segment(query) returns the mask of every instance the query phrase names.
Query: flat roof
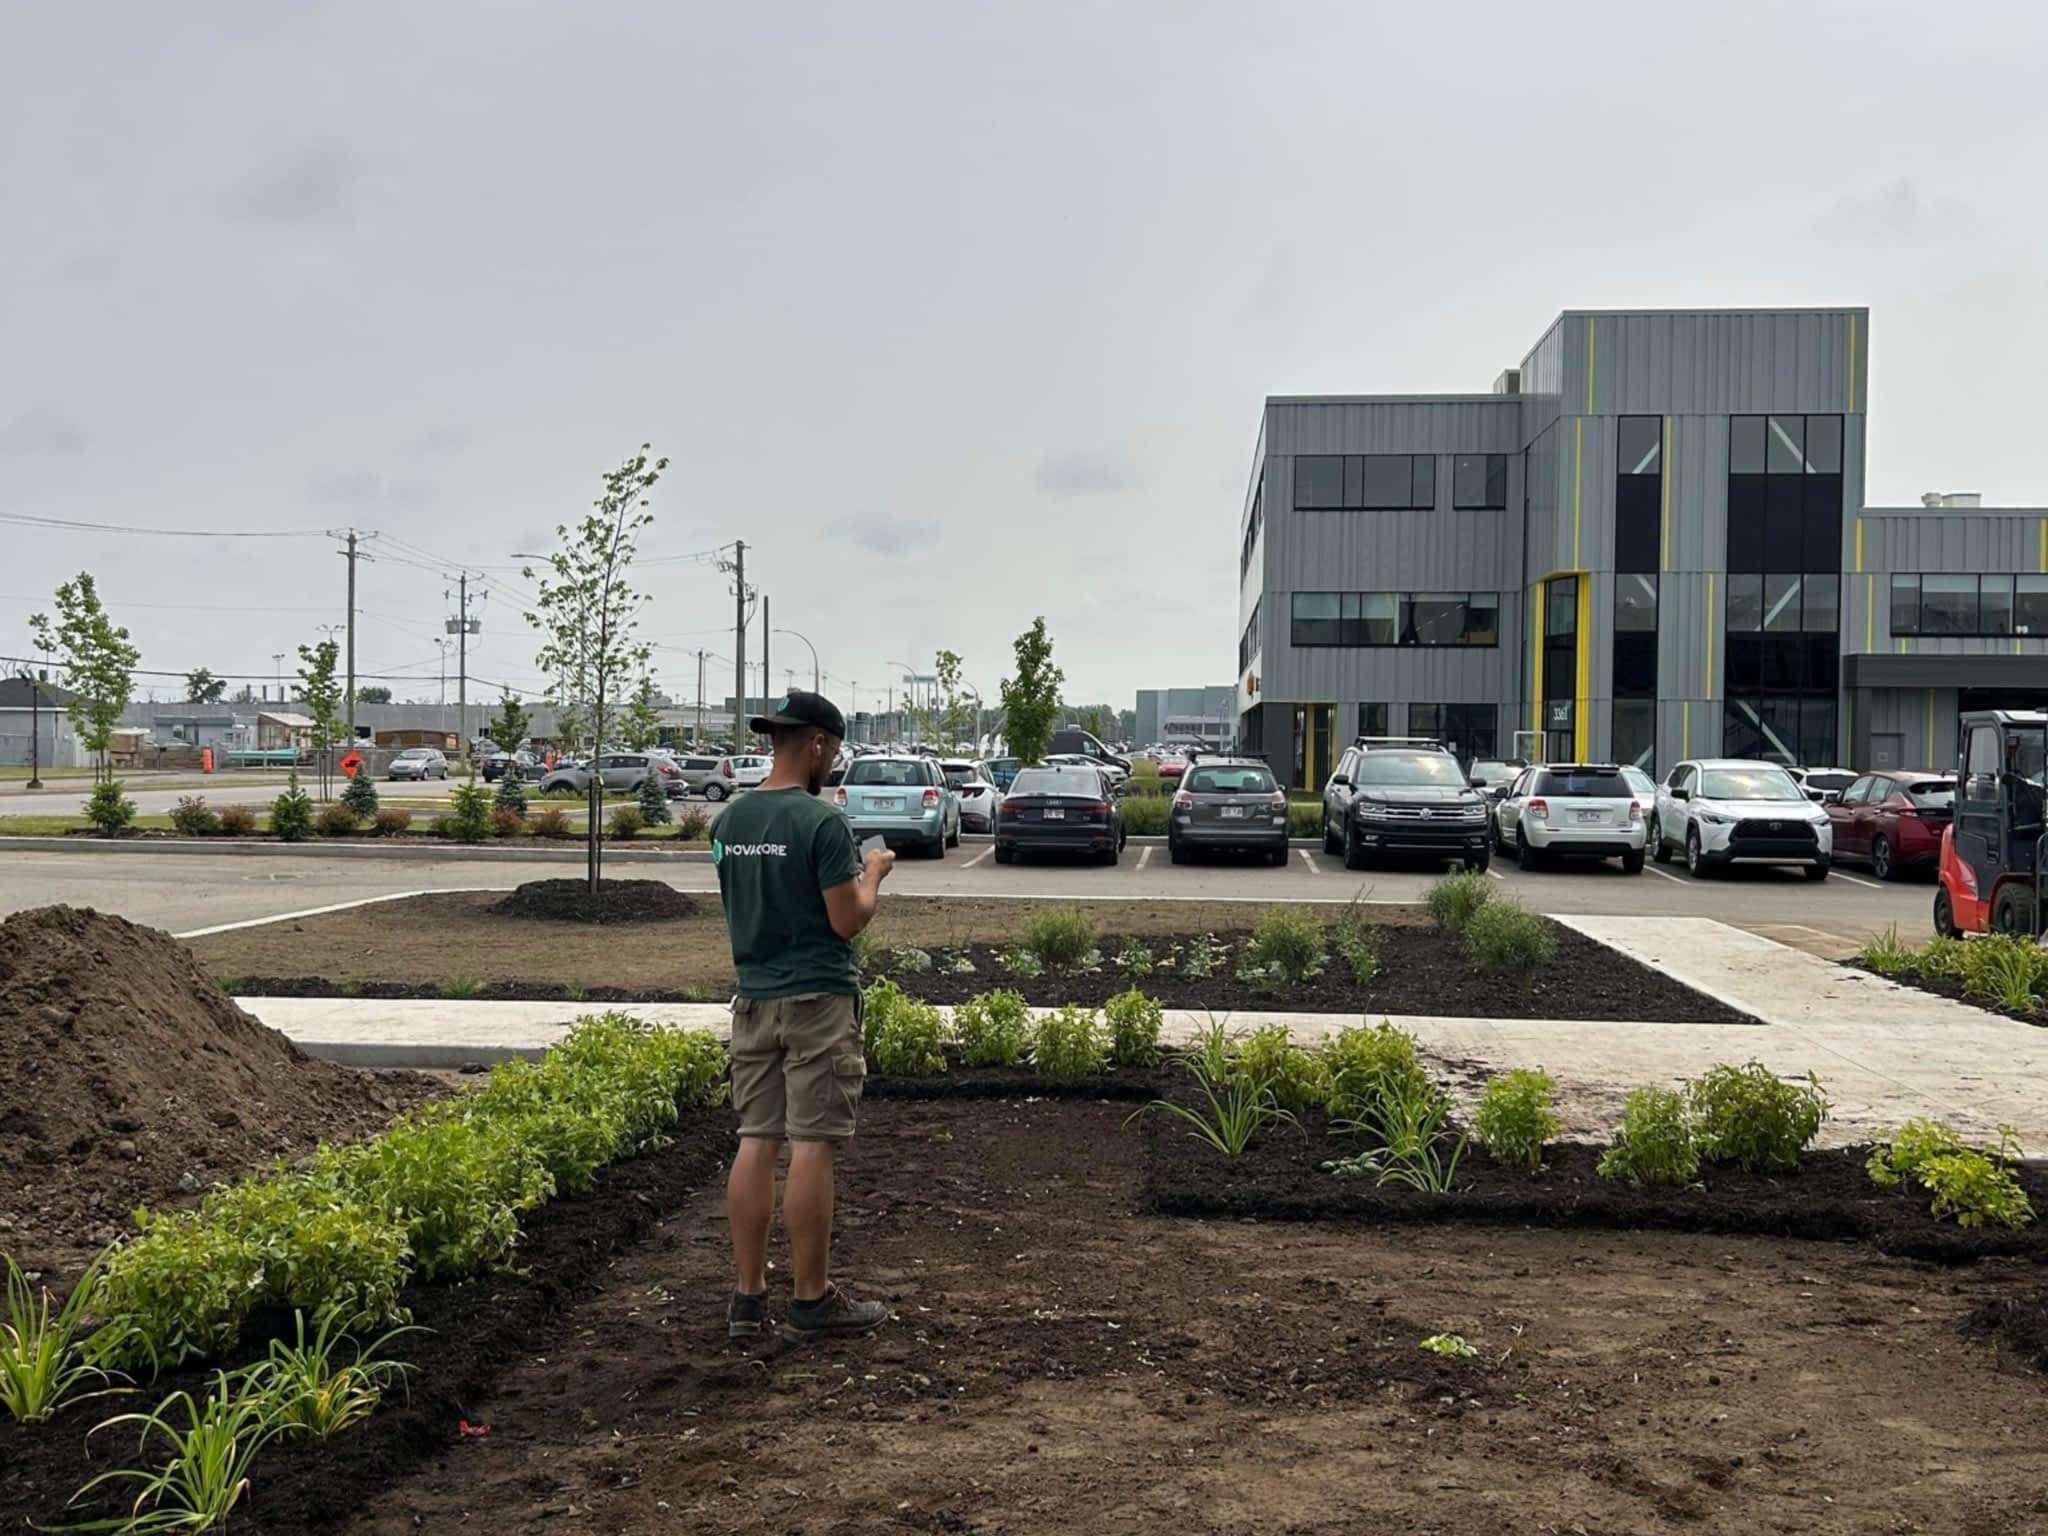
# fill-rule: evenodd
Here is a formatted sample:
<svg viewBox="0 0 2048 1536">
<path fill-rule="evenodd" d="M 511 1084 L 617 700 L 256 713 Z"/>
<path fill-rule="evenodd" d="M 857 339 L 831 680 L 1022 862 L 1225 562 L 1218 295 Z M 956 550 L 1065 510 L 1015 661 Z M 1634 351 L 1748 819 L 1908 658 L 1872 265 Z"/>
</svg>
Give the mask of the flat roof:
<svg viewBox="0 0 2048 1536">
<path fill-rule="evenodd" d="M 1508 406 L 1517 405 L 1523 397 L 1515 394 L 1501 394 L 1487 391 L 1472 393 L 1345 395 L 1270 395 L 1266 397 L 1266 405 L 1395 404 L 1468 403 L 1485 402 Z"/>
</svg>

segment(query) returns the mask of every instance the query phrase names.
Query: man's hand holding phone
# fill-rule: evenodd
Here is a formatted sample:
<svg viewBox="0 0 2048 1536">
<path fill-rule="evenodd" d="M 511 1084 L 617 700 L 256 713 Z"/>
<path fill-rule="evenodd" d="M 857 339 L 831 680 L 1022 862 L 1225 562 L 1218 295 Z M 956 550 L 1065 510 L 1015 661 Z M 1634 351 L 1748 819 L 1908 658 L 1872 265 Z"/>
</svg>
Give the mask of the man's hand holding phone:
<svg viewBox="0 0 2048 1536">
<path fill-rule="evenodd" d="M 862 857 L 863 873 L 871 886 L 878 886 L 891 870 L 895 862 L 895 855 L 887 848 L 883 837 L 876 836 L 864 840 L 860 846 Z"/>
</svg>

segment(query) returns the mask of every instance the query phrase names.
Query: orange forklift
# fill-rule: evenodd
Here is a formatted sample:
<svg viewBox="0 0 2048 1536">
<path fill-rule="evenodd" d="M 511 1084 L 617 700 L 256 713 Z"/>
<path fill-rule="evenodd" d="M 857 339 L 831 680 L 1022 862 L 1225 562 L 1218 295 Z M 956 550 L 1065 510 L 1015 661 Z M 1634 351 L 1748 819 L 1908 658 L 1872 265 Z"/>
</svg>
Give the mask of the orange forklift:
<svg viewBox="0 0 2048 1536">
<path fill-rule="evenodd" d="M 2044 769 L 2048 769 L 2048 714 L 2041 711 L 1983 710 L 1963 712 L 1959 721 L 1953 820 L 1942 839 L 1932 924 L 1944 936 L 1989 932 L 2039 939 L 2048 907 L 2041 887 L 2048 872 L 2048 826 L 2044 826 Z"/>
</svg>

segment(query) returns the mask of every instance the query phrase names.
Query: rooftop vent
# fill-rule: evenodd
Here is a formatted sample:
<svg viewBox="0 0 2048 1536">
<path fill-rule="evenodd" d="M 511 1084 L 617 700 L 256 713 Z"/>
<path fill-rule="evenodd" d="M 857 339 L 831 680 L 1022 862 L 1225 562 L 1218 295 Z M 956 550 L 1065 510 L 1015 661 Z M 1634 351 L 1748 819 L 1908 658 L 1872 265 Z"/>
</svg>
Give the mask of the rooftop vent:
<svg viewBox="0 0 2048 1536">
<path fill-rule="evenodd" d="M 1933 508 L 1977 508 L 1982 506 L 1981 492 L 1957 492 L 1947 493 L 1930 491 L 1922 495 L 1921 500 L 1924 507 Z"/>
<path fill-rule="evenodd" d="M 1502 371 L 1493 384 L 1492 394 L 1513 396 L 1520 394 L 1520 368 L 1509 368 Z"/>
</svg>

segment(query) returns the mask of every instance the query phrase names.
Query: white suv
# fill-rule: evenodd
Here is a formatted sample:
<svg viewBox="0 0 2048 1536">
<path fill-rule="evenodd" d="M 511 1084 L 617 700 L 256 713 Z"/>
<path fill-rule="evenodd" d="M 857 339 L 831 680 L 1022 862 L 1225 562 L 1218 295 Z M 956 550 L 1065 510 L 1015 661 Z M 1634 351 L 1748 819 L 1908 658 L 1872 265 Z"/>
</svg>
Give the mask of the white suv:
<svg viewBox="0 0 2048 1536">
<path fill-rule="evenodd" d="M 1638 874 L 1643 870 L 1645 843 L 1645 808 L 1619 766 L 1538 764 L 1521 770 L 1493 810 L 1495 852 L 1515 855 L 1522 869 L 1533 869 L 1559 856 L 1620 857 L 1625 873 Z"/>
<path fill-rule="evenodd" d="M 1667 863 L 1674 848 L 1683 853 L 1689 873 L 1703 879 L 1723 865 L 1742 863 L 1802 866 L 1809 880 L 1826 880 L 1832 861 L 1832 827 L 1823 809 L 1809 800 L 1783 767 L 1751 759 L 1708 759 L 1683 762 L 1674 767 L 1657 791 L 1655 815 L 1648 830 L 1654 859 Z"/>
</svg>

